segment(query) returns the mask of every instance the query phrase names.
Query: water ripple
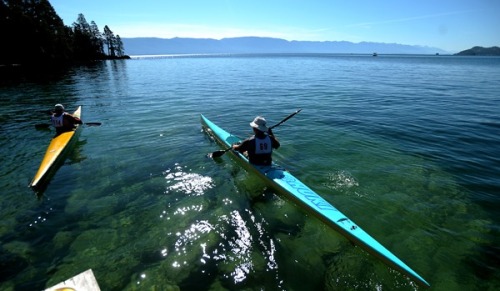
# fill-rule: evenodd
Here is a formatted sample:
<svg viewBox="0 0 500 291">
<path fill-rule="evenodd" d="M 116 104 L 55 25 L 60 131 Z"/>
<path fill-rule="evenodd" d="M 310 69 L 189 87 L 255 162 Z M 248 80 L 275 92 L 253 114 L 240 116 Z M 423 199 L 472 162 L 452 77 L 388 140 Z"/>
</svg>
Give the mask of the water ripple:
<svg viewBox="0 0 500 291">
<path fill-rule="evenodd" d="M 206 190 L 214 187 L 214 183 L 211 177 L 204 176 L 200 175 L 201 174 L 185 172 L 184 169 L 179 165 L 177 163 L 174 169 L 169 169 L 164 172 L 165 178 L 167 181 L 167 189 L 166 194 L 170 193 L 171 191 L 182 192 L 182 193 L 197 196 L 203 195 Z"/>
</svg>

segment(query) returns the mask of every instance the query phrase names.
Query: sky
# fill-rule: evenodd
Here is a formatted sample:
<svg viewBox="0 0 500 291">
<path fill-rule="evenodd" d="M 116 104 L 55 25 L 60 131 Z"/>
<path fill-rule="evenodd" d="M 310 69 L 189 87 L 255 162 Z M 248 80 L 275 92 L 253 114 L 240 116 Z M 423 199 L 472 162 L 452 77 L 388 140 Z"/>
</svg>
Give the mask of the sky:
<svg viewBox="0 0 500 291">
<path fill-rule="evenodd" d="M 336 41 L 393 43 L 434 47 L 453 53 L 477 46 L 489 47 L 500 46 L 500 0 L 311 0 L 107 0 L 49 0 L 56 12 L 69 27 L 75 22 L 79 14 L 83 14 L 88 22 L 95 21 L 102 32 L 105 25 L 122 38 L 135 37 L 148 37 L 171 38 L 178 37 L 219 39 L 233 37 L 250 36 L 271 37 L 302 41 Z"/>
</svg>

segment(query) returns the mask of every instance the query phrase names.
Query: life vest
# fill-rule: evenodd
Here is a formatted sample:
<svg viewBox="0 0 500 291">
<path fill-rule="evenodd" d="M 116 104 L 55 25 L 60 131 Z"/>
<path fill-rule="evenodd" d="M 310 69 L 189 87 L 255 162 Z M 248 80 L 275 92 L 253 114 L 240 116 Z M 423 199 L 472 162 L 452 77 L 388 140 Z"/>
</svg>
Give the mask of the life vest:
<svg viewBox="0 0 500 291">
<path fill-rule="evenodd" d="M 52 115 L 51 120 L 54 127 L 59 128 L 64 126 L 64 117 L 65 113 L 63 113 L 59 116 Z"/>
<path fill-rule="evenodd" d="M 262 154 L 268 154 L 272 153 L 272 142 L 270 137 L 266 135 L 263 139 L 255 137 L 255 154 L 259 155 Z"/>
<path fill-rule="evenodd" d="M 272 161 L 272 141 L 270 137 L 266 135 L 264 138 L 259 138 L 255 136 L 253 138 L 253 149 L 248 151 L 249 155 L 249 162 L 256 165 L 270 165 Z"/>
</svg>

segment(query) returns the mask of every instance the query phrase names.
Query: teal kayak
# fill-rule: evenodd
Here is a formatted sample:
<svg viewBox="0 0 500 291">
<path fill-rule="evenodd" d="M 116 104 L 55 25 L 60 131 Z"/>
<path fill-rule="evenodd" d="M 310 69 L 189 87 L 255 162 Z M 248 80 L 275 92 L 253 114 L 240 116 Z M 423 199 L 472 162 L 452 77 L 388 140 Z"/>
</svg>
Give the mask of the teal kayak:
<svg viewBox="0 0 500 291">
<path fill-rule="evenodd" d="M 283 168 L 274 163 L 270 166 L 258 166 L 250 164 L 245 156 L 238 152 L 230 150 L 229 153 L 246 169 L 258 175 L 273 189 L 316 217 L 354 243 L 379 259 L 394 269 L 409 277 L 422 287 L 430 287 L 429 283 L 397 257 L 323 198 Z M 228 148 L 235 143 L 241 142 L 241 139 L 224 130 L 206 118 L 205 116 L 201 115 L 201 122 L 205 132 L 211 136 L 224 147 Z"/>
</svg>

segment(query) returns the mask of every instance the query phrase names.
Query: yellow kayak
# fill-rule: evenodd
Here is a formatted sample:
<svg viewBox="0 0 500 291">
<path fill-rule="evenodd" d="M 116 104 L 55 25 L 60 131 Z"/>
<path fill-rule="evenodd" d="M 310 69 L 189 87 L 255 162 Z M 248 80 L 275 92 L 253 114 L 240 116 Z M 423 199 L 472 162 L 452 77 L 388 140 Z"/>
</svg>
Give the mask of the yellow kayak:
<svg viewBox="0 0 500 291">
<path fill-rule="evenodd" d="M 39 188 L 43 183 L 50 175 L 52 171 L 58 163 L 63 160 L 65 154 L 71 147 L 74 142 L 73 141 L 77 140 L 81 130 L 83 126 L 76 125 L 76 129 L 72 131 L 62 133 L 53 138 L 47 149 L 44 157 L 36 174 L 31 182 L 29 186 L 35 190 Z M 76 117 L 81 118 L 81 107 L 80 105 L 72 115 Z"/>
</svg>

